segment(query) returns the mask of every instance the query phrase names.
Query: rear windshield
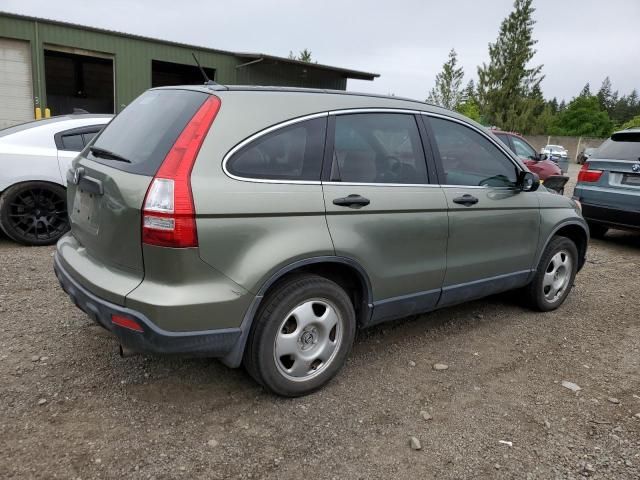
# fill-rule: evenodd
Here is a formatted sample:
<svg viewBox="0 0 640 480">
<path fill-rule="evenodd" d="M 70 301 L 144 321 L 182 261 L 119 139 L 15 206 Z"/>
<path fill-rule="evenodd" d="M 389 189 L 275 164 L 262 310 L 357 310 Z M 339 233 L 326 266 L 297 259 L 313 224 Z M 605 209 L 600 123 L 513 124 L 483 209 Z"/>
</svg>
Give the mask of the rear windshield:
<svg viewBox="0 0 640 480">
<path fill-rule="evenodd" d="M 112 120 L 108 126 L 99 134 L 92 146 L 96 148 L 96 154 L 86 152 L 87 156 L 91 159 L 118 169 L 133 173 L 151 176 L 155 175 L 166 155 L 188 122 L 207 98 L 207 93 L 188 90 L 149 90 L 137 98 Z M 97 153 L 98 149 L 109 152 L 121 159 L 118 159 Z"/>
<path fill-rule="evenodd" d="M 627 141 L 608 139 L 601 145 L 593 155 L 595 158 L 622 160 L 627 160 L 638 161 L 640 158 L 640 141 L 637 140 L 629 135 L 629 139 L 635 141 Z"/>
</svg>

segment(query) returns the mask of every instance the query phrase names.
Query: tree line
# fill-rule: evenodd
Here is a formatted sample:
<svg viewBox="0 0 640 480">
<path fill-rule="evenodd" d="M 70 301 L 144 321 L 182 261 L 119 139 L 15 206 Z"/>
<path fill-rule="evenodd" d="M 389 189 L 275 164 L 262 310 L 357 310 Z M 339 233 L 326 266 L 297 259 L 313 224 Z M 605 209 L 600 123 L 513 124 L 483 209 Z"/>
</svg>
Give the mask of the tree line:
<svg viewBox="0 0 640 480">
<path fill-rule="evenodd" d="M 441 72 L 436 75 L 435 85 L 428 95 L 427 102 L 457 111 L 485 125 L 498 127 L 504 130 L 515 131 L 525 134 L 538 134 L 607 137 L 615 130 L 636 126 L 640 127 L 640 99 L 636 89 L 625 96 L 614 90 L 609 77 L 605 78 L 599 90 L 593 94 L 589 83 L 568 103 L 555 97 L 550 100 L 544 98 L 541 88 L 543 65 L 530 66 L 536 51 L 534 47 L 537 42 L 533 37 L 533 30 L 535 26 L 533 0 L 515 0 L 513 10 L 502 22 L 496 42 L 489 44 L 489 62 L 477 67 L 478 83 L 471 80 L 463 87 L 464 72 L 458 61 L 456 50 L 451 50 Z"/>
</svg>

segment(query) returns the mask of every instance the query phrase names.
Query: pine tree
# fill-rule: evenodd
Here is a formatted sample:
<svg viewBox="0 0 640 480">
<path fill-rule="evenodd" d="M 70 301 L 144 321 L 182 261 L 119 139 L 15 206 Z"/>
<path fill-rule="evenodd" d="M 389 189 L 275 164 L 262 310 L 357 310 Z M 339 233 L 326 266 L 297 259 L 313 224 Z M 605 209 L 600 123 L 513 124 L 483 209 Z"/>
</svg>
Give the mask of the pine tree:
<svg viewBox="0 0 640 480">
<path fill-rule="evenodd" d="M 310 63 L 312 62 L 312 52 L 306 48 L 300 52 L 297 56 L 293 53 L 294 52 L 290 50 L 288 57 L 289 59 L 294 60 Z"/>
<path fill-rule="evenodd" d="M 607 76 L 604 80 L 599 91 L 598 91 L 596 95 L 598 99 L 601 108 L 609 113 L 615 102 L 613 100 L 612 85 L 609 77 Z"/>
<path fill-rule="evenodd" d="M 533 123 L 533 112 L 535 104 L 529 97 L 534 88 L 539 86 L 544 77 L 541 73 L 542 65 L 531 67 L 529 65 L 536 52 L 534 45 L 538 42 L 532 38 L 535 21 L 532 16 L 535 10 L 532 6 L 532 0 L 515 0 L 513 10 L 502 22 L 496 42 L 489 44 L 489 64 L 484 64 L 478 68 L 479 81 L 478 94 L 482 114 L 492 124 L 508 130 L 526 132 Z"/>
<path fill-rule="evenodd" d="M 473 79 L 471 79 L 467 84 L 463 92 L 463 100 L 464 102 L 473 101 L 477 103 L 477 91 L 475 83 Z"/>
<path fill-rule="evenodd" d="M 461 100 L 455 108 L 456 111 L 467 117 L 480 123 L 482 123 L 479 107 L 477 100 L 475 82 L 471 78 L 463 91 Z"/>
<path fill-rule="evenodd" d="M 449 53 L 448 59 L 443 65 L 442 71 L 436 75 L 435 84 L 434 88 L 430 91 L 427 102 L 449 109 L 455 109 L 461 102 L 463 98 L 463 93 L 461 89 L 461 85 L 464 75 L 462 67 L 457 67 L 457 54 L 453 48 Z"/>
<path fill-rule="evenodd" d="M 590 97 L 592 96 L 589 82 L 587 82 L 581 91 L 579 95 L 579 97 Z"/>
<path fill-rule="evenodd" d="M 533 88 L 530 94 L 529 93 L 529 98 L 532 102 L 532 112 L 535 118 L 539 116 L 543 113 L 546 103 L 542 91 L 539 84 L 536 84 Z"/>
</svg>

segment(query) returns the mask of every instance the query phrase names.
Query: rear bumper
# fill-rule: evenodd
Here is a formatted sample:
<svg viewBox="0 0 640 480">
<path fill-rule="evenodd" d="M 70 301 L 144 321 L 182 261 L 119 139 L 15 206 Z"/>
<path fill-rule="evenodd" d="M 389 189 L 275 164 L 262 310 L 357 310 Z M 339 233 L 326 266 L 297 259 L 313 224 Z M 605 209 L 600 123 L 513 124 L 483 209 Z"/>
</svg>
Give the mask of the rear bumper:
<svg viewBox="0 0 640 480">
<path fill-rule="evenodd" d="M 54 271 L 62 288 L 69 296 L 76 306 L 88 314 L 93 321 L 110 331 L 117 337 L 122 345 L 136 352 L 168 354 L 178 353 L 212 357 L 224 357 L 236 350 L 241 338 L 242 330 L 238 328 L 230 328 L 201 331 L 177 332 L 161 329 L 140 312 L 116 305 L 93 294 L 79 284 L 63 267 L 56 252 L 54 260 Z M 124 316 L 134 320 L 142 327 L 142 332 L 114 325 L 111 319 L 114 314 Z"/>
<path fill-rule="evenodd" d="M 634 211 L 611 208 L 591 204 L 582 202 L 582 213 L 584 218 L 590 222 L 597 223 L 615 228 L 634 230 L 640 230 L 640 211 Z"/>
</svg>

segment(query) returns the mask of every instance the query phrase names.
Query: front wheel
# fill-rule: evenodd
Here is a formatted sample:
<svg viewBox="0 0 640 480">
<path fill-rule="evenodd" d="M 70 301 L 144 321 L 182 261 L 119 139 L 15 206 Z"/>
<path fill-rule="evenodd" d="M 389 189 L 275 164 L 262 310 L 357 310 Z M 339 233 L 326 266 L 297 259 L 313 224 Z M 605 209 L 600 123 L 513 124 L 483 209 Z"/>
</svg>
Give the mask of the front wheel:
<svg viewBox="0 0 640 480">
<path fill-rule="evenodd" d="M 578 252 L 574 242 L 565 237 L 554 237 L 549 243 L 538 265 L 536 273 L 532 281 L 524 290 L 525 300 L 531 307 L 541 311 L 548 311 L 557 309 L 564 301 L 570 292 L 576 275 L 578 262 Z"/>
<path fill-rule="evenodd" d="M 17 184 L 7 189 L 0 198 L 0 226 L 7 236 L 16 242 L 26 245 L 49 245 L 54 243 L 65 233 L 69 230 L 69 222 L 66 203 L 66 191 L 62 186 L 46 182 L 35 181 Z"/>
<path fill-rule="evenodd" d="M 305 274 L 291 277 L 278 286 L 266 299 L 254 321 L 249 337 L 244 358 L 244 366 L 253 378 L 276 394 L 292 397 L 305 395 L 323 386 L 337 374 L 345 362 L 355 336 L 355 315 L 353 306 L 346 292 L 337 284 L 325 278 L 314 275 Z"/>
</svg>

